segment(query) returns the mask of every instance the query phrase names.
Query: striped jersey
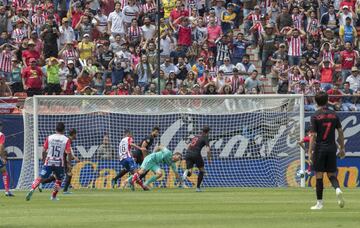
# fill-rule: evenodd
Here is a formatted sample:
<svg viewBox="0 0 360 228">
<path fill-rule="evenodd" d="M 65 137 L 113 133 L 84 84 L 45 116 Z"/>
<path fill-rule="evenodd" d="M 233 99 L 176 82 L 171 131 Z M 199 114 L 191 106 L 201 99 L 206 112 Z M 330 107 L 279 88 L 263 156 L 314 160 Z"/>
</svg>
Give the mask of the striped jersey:
<svg viewBox="0 0 360 228">
<path fill-rule="evenodd" d="M 127 158 L 132 157 L 131 152 L 131 145 L 133 142 L 133 138 L 131 137 L 124 137 L 119 144 L 119 154 L 120 160 L 122 160 Z"/>
<path fill-rule="evenodd" d="M 64 166 L 64 153 L 70 154 L 71 152 L 71 140 L 67 137 L 65 135 L 59 134 L 54 134 L 47 137 L 44 144 L 44 148 L 47 152 L 47 156 L 45 161 L 45 165 L 48 166 L 60 166 L 58 167 Z"/>
<path fill-rule="evenodd" d="M 301 56 L 302 54 L 302 49 L 303 41 L 301 37 L 300 36 L 296 37 L 292 36 L 289 38 L 288 39 L 288 44 L 289 48 L 288 53 L 289 56 Z"/>
<path fill-rule="evenodd" d="M 0 71 L 7 72 L 11 72 L 12 70 L 12 64 L 11 60 L 12 56 L 12 52 L 8 52 L 4 50 L 0 53 Z"/>
</svg>

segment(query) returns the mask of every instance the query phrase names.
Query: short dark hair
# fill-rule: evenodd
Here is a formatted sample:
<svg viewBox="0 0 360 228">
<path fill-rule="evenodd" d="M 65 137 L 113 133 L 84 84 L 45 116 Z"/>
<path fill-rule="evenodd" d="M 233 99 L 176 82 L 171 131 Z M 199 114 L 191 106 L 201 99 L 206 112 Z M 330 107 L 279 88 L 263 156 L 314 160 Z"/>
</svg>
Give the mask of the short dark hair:
<svg viewBox="0 0 360 228">
<path fill-rule="evenodd" d="M 56 125 L 56 131 L 60 133 L 64 133 L 65 129 L 65 124 L 62 122 L 58 122 Z"/>
<path fill-rule="evenodd" d="M 77 131 L 75 128 L 71 128 L 69 131 L 69 136 L 72 136 L 76 135 Z"/>
<path fill-rule="evenodd" d="M 124 135 L 129 135 L 130 134 L 131 136 L 131 131 L 129 129 L 125 129 L 124 131 Z"/>
<path fill-rule="evenodd" d="M 344 82 L 343 85 L 347 85 L 346 84 L 350 85 L 350 82 Z"/>
<path fill-rule="evenodd" d="M 202 132 L 206 134 L 209 133 L 210 129 L 211 128 L 207 125 L 205 125 L 202 130 Z"/>
<path fill-rule="evenodd" d="M 152 132 L 155 131 L 160 131 L 160 128 L 157 126 L 155 126 L 152 128 Z"/>
<path fill-rule="evenodd" d="M 318 106 L 325 106 L 328 102 L 328 94 L 326 92 L 322 91 L 320 92 L 318 92 L 315 96 L 315 100 Z"/>
</svg>

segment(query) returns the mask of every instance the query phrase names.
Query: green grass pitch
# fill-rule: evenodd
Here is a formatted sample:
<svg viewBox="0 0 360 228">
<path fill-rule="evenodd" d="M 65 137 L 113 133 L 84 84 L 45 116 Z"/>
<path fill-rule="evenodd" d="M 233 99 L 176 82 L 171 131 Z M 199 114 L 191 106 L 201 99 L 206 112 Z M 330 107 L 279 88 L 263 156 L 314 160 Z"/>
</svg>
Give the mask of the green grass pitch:
<svg viewBox="0 0 360 228">
<path fill-rule="evenodd" d="M 184 227 L 188 228 L 197 227 L 239 227 L 250 228 L 254 227 L 279 228 L 313 228 L 335 228 L 339 227 L 350 228 L 360 228 L 360 189 L 344 189 L 344 195 L 346 202 L 345 208 L 341 209 L 336 204 L 335 190 L 327 188 L 324 193 L 324 202 L 325 206 L 322 211 L 310 211 L 310 207 L 315 203 L 315 193 L 313 189 L 288 188 L 275 189 L 271 188 L 206 188 L 205 192 L 197 193 L 192 189 L 154 189 L 148 192 L 123 190 L 74 190 L 72 195 L 59 194 L 60 201 L 49 201 L 50 191 L 35 192 L 30 202 L 25 201 L 25 192 L 15 192 L 16 197 L 10 199 L 0 194 L 0 227 L 12 228 L 16 227 L 27 228 L 57 227 L 62 228 L 71 228 L 82 227 L 89 228 L 137 227 L 171 228 Z"/>
</svg>

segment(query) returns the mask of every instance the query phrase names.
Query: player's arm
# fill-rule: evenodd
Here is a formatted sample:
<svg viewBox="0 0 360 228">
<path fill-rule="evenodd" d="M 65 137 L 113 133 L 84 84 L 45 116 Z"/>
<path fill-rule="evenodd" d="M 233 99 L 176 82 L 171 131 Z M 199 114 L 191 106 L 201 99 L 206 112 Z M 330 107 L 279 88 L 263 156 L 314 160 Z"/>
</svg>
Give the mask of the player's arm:
<svg viewBox="0 0 360 228">
<path fill-rule="evenodd" d="M 48 138 L 46 138 L 46 139 L 43 146 L 42 157 L 42 162 L 44 163 L 46 159 L 47 155 L 48 147 Z"/>
<path fill-rule="evenodd" d="M 344 158 L 345 156 L 344 138 L 344 135 L 343 130 L 340 126 L 340 128 L 337 128 L 338 133 L 338 137 L 337 141 L 339 145 L 339 151 L 340 149 L 339 156 L 340 158 Z"/>
<path fill-rule="evenodd" d="M 308 152 L 308 157 L 311 164 L 312 162 L 312 154 L 313 152 L 312 147 L 313 149 L 316 141 L 317 134 L 314 132 L 310 132 L 310 134 L 309 139 L 310 137 Z"/>
<path fill-rule="evenodd" d="M 65 147 L 64 160 L 65 162 L 66 160 L 65 165 L 67 166 L 71 166 L 71 162 L 73 158 L 71 151 L 71 144 L 70 140 L 68 140 Z"/>
<path fill-rule="evenodd" d="M 304 146 L 304 141 L 302 140 L 298 141 L 297 144 L 305 151 L 306 151 L 305 144 Z"/>
</svg>

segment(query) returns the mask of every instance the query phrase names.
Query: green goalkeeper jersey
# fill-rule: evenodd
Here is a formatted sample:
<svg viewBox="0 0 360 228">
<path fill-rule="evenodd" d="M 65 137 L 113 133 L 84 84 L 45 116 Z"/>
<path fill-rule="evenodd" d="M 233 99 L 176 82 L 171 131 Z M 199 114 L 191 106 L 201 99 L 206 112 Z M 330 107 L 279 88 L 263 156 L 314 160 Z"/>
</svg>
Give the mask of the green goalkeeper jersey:
<svg viewBox="0 0 360 228">
<path fill-rule="evenodd" d="M 175 162 L 173 162 L 172 157 L 173 155 L 171 151 L 165 147 L 163 149 L 157 152 L 150 155 L 148 156 L 153 156 L 154 162 L 158 164 L 159 165 L 161 164 L 165 164 L 169 166 L 174 170 L 176 170 Z"/>
</svg>

